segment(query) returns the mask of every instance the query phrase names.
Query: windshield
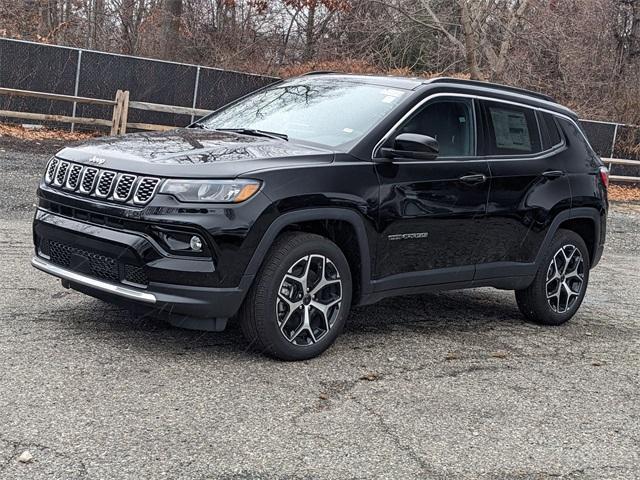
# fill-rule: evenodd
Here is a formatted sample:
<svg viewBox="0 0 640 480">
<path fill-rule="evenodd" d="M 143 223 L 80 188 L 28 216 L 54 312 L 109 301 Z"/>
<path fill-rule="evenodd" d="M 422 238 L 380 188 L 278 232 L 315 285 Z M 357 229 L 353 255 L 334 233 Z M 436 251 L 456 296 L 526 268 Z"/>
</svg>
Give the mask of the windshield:
<svg viewBox="0 0 640 480">
<path fill-rule="evenodd" d="M 279 84 L 250 96 L 204 119 L 200 123 L 207 129 L 251 129 L 284 134 L 290 138 L 321 144 L 333 147 L 355 141 L 361 138 L 394 108 L 406 92 L 381 86 L 348 81 L 312 78 L 301 78 Z"/>
</svg>

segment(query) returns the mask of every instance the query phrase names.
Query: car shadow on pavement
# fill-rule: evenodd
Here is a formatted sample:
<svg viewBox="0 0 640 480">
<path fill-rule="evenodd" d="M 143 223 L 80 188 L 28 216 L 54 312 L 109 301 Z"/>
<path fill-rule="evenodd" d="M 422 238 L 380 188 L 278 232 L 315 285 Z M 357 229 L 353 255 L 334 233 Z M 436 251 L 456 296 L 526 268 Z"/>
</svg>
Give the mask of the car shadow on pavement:
<svg viewBox="0 0 640 480">
<path fill-rule="evenodd" d="M 493 329 L 498 325 L 521 325 L 523 321 L 513 300 L 505 292 L 491 291 L 464 291 L 391 298 L 373 305 L 354 308 L 348 320 L 343 336 L 347 338 L 351 335 L 376 335 L 378 341 L 381 336 L 399 330 L 415 335 L 455 335 L 462 331 L 481 332 Z M 127 347 L 184 355 L 189 352 L 205 351 L 222 355 L 238 355 L 256 357 L 243 337 L 237 323 L 232 318 L 224 332 L 205 332 L 177 328 L 148 315 L 141 315 L 87 297 L 77 308 L 51 313 L 62 322 L 70 322 L 65 328 L 72 328 L 79 334 L 104 342 L 125 343 Z"/>
<path fill-rule="evenodd" d="M 385 332 L 400 328 L 417 332 L 438 331 L 442 333 L 464 330 L 482 330 L 488 323 L 513 324 L 522 324 L 524 319 L 518 310 L 511 293 L 490 289 L 436 293 L 390 298 L 373 305 L 354 309 L 348 321 L 347 331 Z"/>
</svg>

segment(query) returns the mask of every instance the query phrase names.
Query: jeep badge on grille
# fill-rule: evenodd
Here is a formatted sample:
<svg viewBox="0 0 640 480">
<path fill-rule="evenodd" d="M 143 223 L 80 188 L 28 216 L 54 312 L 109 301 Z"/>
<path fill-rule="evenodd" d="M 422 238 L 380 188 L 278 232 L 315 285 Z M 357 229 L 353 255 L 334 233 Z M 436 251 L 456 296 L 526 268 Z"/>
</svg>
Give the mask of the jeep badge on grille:
<svg viewBox="0 0 640 480">
<path fill-rule="evenodd" d="M 88 162 L 100 165 L 104 164 L 106 160 L 103 158 L 98 157 L 96 156 L 92 156 L 89 160 L 88 158 Z"/>
</svg>

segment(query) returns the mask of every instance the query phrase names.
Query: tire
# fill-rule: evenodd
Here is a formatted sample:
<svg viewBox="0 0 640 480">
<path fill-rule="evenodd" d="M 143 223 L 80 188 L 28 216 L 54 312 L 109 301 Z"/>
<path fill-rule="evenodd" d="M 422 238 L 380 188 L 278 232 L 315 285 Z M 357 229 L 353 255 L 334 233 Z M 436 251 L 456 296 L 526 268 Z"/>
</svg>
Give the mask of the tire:
<svg viewBox="0 0 640 480">
<path fill-rule="evenodd" d="M 590 265 L 590 259 L 588 250 L 582 237 L 573 231 L 560 229 L 555 235 L 548 249 L 545 253 L 532 283 L 528 288 L 514 292 L 519 309 L 528 320 L 537 324 L 558 326 L 566 322 L 576 313 L 584 298 L 588 285 Z"/>
<path fill-rule="evenodd" d="M 352 290 L 351 274 L 347 260 L 338 246 L 329 240 L 316 234 L 289 232 L 279 236 L 267 255 L 243 304 L 238 317 L 243 334 L 253 349 L 282 360 L 292 361 L 310 359 L 323 353 L 335 340 L 342 331 L 351 306 Z M 323 278 L 324 286 L 319 283 Z"/>
</svg>

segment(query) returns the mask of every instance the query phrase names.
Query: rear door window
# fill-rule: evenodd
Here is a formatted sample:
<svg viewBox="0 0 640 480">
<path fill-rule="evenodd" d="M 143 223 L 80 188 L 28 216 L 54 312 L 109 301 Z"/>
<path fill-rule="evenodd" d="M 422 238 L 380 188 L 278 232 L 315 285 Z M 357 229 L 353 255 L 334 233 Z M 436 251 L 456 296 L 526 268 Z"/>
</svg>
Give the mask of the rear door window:
<svg viewBox="0 0 640 480">
<path fill-rule="evenodd" d="M 484 102 L 488 127 L 488 154 L 500 156 L 505 155 L 528 155 L 538 153 L 542 150 L 539 130 L 535 112 L 531 109 L 498 102 Z"/>
</svg>

